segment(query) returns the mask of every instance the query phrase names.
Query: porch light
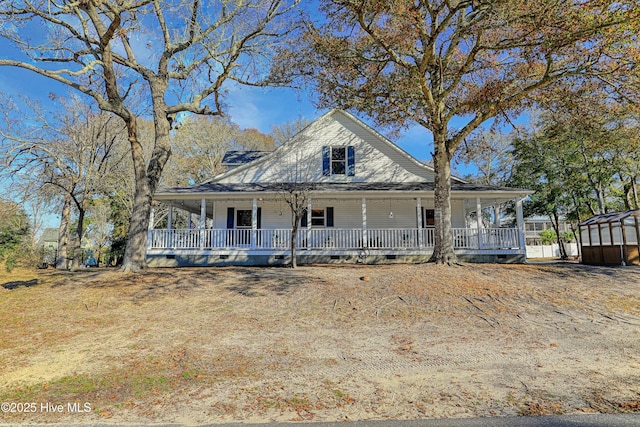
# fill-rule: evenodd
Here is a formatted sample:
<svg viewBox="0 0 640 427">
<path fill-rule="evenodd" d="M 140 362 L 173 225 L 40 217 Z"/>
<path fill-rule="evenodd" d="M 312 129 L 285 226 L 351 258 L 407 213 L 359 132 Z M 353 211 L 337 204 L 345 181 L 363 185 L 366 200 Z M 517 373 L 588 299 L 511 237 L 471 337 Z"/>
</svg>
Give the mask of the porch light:
<svg viewBox="0 0 640 427">
<path fill-rule="evenodd" d="M 390 218 L 388 219 L 393 219 L 394 214 L 392 213 L 394 212 L 390 211 L 388 217 Z"/>
</svg>

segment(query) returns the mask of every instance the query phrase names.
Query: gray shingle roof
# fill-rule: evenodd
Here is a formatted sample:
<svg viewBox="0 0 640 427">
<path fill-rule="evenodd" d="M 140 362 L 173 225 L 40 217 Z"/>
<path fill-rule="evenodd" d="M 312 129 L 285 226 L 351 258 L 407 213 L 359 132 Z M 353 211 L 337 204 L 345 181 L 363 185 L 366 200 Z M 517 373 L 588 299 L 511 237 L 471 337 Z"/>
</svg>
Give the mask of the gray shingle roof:
<svg viewBox="0 0 640 427">
<path fill-rule="evenodd" d="M 240 150 L 235 151 L 227 151 L 224 156 L 221 163 L 226 166 L 236 166 L 248 163 L 252 161 L 260 158 L 270 153 L 270 151 L 260 151 Z"/>
<path fill-rule="evenodd" d="M 293 189 L 297 185 L 314 193 L 353 192 L 429 192 L 434 191 L 434 182 L 391 183 L 378 182 L 376 183 L 307 183 L 303 184 L 285 183 L 259 183 L 236 184 L 206 183 L 190 187 L 181 187 L 165 189 L 158 191 L 157 195 L 162 196 L 196 194 L 253 193 L 275 193 Z M 530 191 L 504 187 L 481 185 L 469 183 L 451 182 L 451 188 L 453 192 L 491 191 L 506 192 L 519 192 L 530 193 Z"/>
</svg>

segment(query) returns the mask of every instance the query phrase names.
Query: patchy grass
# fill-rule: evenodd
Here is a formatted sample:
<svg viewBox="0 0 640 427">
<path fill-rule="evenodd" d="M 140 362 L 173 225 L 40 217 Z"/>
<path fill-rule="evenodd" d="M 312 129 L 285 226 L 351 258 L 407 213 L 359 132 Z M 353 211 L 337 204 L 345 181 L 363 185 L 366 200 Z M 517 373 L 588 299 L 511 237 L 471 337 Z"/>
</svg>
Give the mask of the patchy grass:
<svg viewBox="0 0 640 427">
<path fill-rule="evenodd" d="M 18 276 L 0 276 L 0 281 L 39 278 L 38 286 L 0 291 L 0 402 L 90 402 L 90 413 L 9 413 L 2 419 L 11 422 L 96 422 L 106 418 L 113 422 L 184 422 L 295 420 L 348 420 L 368 418 L 405 418 L 508 414 L 539 415 L 587 411 L 633 411 L 637 407 L 640 385 L 633 373 L 640 369 L 640 268 L 615 268 L 552 264 L 548 265 L 476 265 L 448 267 L 430 265 L 314 266 L 292 270 L 284 268 L 207 268 L 161 269 L 128 275 L 109 269 L 85 269 L 74 273 L 51 270 L 24 271 Z"/>
<path fill-rule="evenodd" d="M 0 284 L 12 281 L 22 281 L 31 280 L 38 277 L 40 273 L 34 269 L 19 267 L 14 267 L 11 271 L 7 271 L 5 263 L 2 261 L 0 261 Z"/>
</svg>

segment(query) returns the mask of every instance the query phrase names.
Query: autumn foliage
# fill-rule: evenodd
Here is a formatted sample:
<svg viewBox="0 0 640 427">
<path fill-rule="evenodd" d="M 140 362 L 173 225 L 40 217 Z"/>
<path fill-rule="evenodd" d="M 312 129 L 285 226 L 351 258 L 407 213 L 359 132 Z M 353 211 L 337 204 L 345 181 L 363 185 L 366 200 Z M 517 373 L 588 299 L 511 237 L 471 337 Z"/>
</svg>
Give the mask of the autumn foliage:
<svg viewBox="0 0 640 427">
<path fill-rule="evenodd" d="M 433 138 L 433 158 L 436 171 L 435 199 L 436 217 L 436 244 L 434 260 L 441 263 L 455 261 L 451 239 L 450 164 L 453 155 L 462 141 L 486 121 L 517 115 L 533 104 L 540 90 L 567 80 L 609 79 L 612 84 L 623 85 L 626 77 L 635 70 L 637 54 L 637 23 L 640 19 L 640 6 L 634 1 L 592 1 L 570 2 L 555 0 L 473 0 L 469 1 L 441 0 L 418 1 L 326 0 L 320 3 L 325 19 L 317 23 L 308 22 L 303 44 L 283 53 L 274 74 L 283 79 L 300 78 L 312 83 L 318 92 L 318 104 L 324 107 L 334 106 L 359 111 L 373 118 L 377 124 L 397 129 L 416 124 L 425 128 Z"/>
</svg>

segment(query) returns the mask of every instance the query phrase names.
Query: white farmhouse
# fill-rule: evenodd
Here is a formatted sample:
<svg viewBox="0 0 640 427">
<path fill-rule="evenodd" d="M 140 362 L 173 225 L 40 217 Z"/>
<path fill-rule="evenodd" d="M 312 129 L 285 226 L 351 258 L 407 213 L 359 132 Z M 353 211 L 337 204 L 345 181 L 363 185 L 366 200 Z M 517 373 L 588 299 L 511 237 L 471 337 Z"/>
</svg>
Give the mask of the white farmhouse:
<svg viewBox="0 0 640 427">
<path fill-rule="evenodd" d="M 185 229 L 173 229 L 170 214 L 165 229 L 149 229 L 147 257 L 149 266 L 226 265 L 276 265 L 288 262 L 292 213 L 283 196 L 284 192 L 299 189 L 308 196 L 297 237 L 298 263 L 361 262 L 368 263 L 391 262 L 418 262 L 428 260 L 433 250 L 434 204 L 434 170 L 417 160 L 352 115 L 340 110 L 333 110 L 315 121 L 273 152 L 229 152 L 224 160 L 229 171 L 194 186 L 159 190 L 154 199 L 195 215 L 196 219 Z M 524 262 L 525 256 L 522 210 L 522 200 L 530 191 L 511 188 L 480 186 L 452 177 L 453 238 L 457 257 L 467 262 Z M 518 222 L 516 228 L 484 228 L 472 214 L 487 206 L 515 200 Z"/>
</svg>

